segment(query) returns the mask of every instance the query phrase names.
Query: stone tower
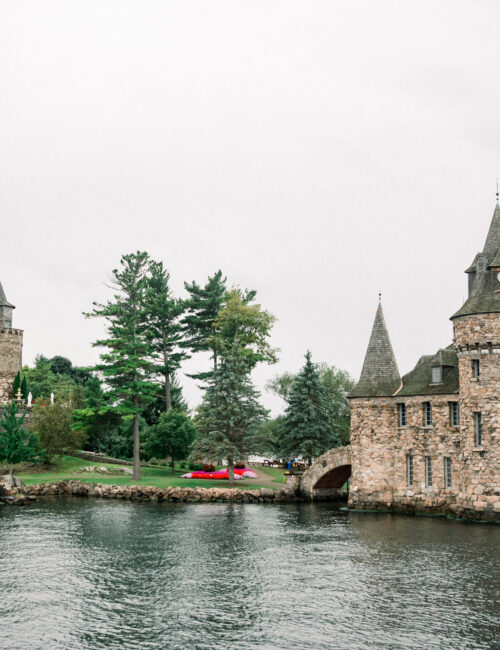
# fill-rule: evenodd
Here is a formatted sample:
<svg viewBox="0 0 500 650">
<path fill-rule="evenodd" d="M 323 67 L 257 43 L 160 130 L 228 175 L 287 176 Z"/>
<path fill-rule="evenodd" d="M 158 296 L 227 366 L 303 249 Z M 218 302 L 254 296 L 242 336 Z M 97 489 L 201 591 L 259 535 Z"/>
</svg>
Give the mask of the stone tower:
<svg viewBox="0 0 500 650">
<path fill-rule="evenodd" d="M 483 251 L 476 255 L 472 264 L 466 271 L 468 275 L 469 296 L 463 306 L 451 317 L 454 330 L 454 345 L 458 356 L 460 393 L 461 465 L 461 488 L 457 497 L 457 503 L 469 510 L 489 512 L 500 500 L 500 207 L 497 193 L 497 202 Z"/>
<path fill-rule="evenodd" d="M 22 370 L 22 356 L 23 330 L 12 329 L 12 314 L 14 307 L 7 299 L 1 283 L 0 284 L 0 404 L 8 399 L 12 397 L 12 387 L 16 374 Z"/>
<path fill-rule="evenodd" d="M 379 303 L 376 313 L 368 346 L 359 382 L 350 394 L 352 476 L 350 496 L 351 505 L 368 502 L 387 503 L 392 502 L 392 487 L 394 483 L 394 469 L 392 461 L 392 447 L 394 443 L 390 433 L 393 428 L 394 411 L 393 396 L 401 387 L 401 378 L 385 321 L 381 304 Z"/>
</svg>

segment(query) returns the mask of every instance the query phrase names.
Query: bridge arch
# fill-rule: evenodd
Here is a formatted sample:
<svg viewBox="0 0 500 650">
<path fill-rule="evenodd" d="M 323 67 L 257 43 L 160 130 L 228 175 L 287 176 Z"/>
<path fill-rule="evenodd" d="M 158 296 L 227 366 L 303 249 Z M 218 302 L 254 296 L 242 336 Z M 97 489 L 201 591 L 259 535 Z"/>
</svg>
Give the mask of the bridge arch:
<svg viewBox="0 0 500 650">
<path fill-rule="evenodd" d="M 316 459 L 303 475 L 300 484 L 300 490 L 303 495 L 315 500 L 322 499 L 333 499 L 340 496 L 342 487 L 351 475 L 351 448 L 349 444 L 347 446 L 331 449 Z"/>
</svg>

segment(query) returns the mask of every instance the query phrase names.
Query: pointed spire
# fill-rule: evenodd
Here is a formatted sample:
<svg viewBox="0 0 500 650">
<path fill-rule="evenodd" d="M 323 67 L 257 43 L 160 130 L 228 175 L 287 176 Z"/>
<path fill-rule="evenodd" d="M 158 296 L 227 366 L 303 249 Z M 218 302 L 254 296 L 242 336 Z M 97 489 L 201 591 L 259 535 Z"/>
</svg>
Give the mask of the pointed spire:
<svg viewBox="0 0 500 650">
<path fill-rule="evenodd" d="M 0 307 L 6 306 L 4 307 L 16 308 L 10 303 L 9 303 L 7 299 L 1 283 L 0 281 Z"/>
<path fill-rule="evenodd" d="M 397 364 L 384 318 L 381 302 L 381 297 L 379 293 L 379 301 L 365 358 L 359 382 L 351 393 L 350 397 L 359 397 L 392 396 L 401 384 L 401 380 Z"/>
<path fill-rule="evenodd" d="M 483 254 L 487 259 L 489 265 L 491 265 L 493 261 L 500 251 L 500 206 L 498 202 L 498 191 L 497 193 L 497 201 L 484 247 Z"/>
</svg>

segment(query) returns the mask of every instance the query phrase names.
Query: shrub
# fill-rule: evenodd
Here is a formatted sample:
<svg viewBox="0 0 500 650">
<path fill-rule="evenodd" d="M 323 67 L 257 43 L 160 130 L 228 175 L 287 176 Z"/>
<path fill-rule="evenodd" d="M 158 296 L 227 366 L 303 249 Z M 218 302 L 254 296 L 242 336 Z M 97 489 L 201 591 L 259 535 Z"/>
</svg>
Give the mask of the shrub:
<svg viewBox="0 0 500 650">
<path fill-rule="evenodd" d="M 234 466 L 235 469 L 245 469 L 245 463 L 241 462 L 243 461 L 238 461 Z"/>
<path fill-rule="evenodd" d="M 213 472 L 215 469 L 215 465 L 211 463 L 205 463 L 203 466 L 203 471 L 208 472 Z"/>
<path fill-rule="evenodd" d="M 160 464 L 159 463 L 158 459 L 154 457 L 149 460 L 149 464 L 156 465 Z"/>
<path fill-rule="evenodd" d="M 199 471 L 203 470 L 204 464 L 199 462 L 190 461 L 188 467 L 189 465 L 189 469 L 193 471 Z"/>
</svg>

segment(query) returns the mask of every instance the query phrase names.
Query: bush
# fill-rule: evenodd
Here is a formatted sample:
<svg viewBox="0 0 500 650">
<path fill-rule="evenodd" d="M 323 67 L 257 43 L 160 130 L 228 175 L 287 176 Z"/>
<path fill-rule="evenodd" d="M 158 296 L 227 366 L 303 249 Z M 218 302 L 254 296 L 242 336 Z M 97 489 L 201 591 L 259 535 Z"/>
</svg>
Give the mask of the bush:
<svg viewBox="0 0 500 650">
<path fill-rule="evenodd" d="M 203 466 L 203 471 L 208 472 L 213 472 L 215 469 L 215 465 L 211 463 L 205 463 Z"/>
<path fill-rule="evenodd" d="M 149 460 L 149 464 L 156 465 L 160 464 L 159 463 L 158 459 L 154 457 Z"/>
<path fill-rule="evenodd" d="M 186 469 L 188 466 L 187 462 L 186 461 L 182 461 L 180 464 L 180 468 L 182 469 Z"/>
<path fill-rule="evenodd" d="M 158 465 L 163 466 L 167 466 L 169 465 L 169 461 L 166 459 L 161 459 L 158 461 Z"/>
<path fill-rule="evenodd" d="M 243 461 L 238 461 L 234 466 L 235 469 L 245 469 L 245 463 L 241 462 Z"/>
<path fill-rule="evenodd" d="M 188 467 L 189 465 L 189 469 L 193 471 L 199 471 L 203 470 L 204 464 L 199 462 L 190 461 Z"/>
</svg>

